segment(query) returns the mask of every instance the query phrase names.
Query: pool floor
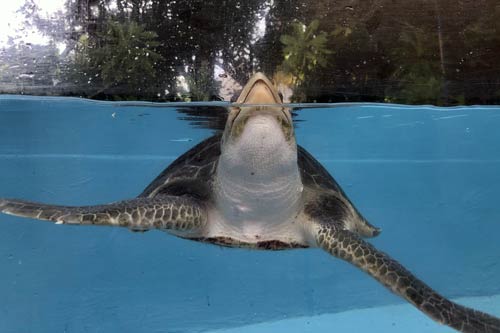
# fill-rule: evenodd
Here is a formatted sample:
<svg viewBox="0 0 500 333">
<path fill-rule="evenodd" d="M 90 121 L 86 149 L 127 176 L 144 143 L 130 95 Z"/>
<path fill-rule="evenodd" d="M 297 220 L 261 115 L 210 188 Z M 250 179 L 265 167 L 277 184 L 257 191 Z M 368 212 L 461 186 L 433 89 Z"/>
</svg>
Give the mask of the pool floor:
<svg viewBox="0 0 500 333">
<path fill-rule="evenodd" d="M 357 332 L 384 333 L 453 333 L 457 331 L 434 322 L 409 304 L 400 304 L 373 308 L 359 309 L 336 313 L 305 317 L 298 317 L 271 322 L 262 323 L 235 328 L 210 331 L 210 333 L 261 333 L 272 332 L 305 333 Z M 486 297 L 466 297 L 454 299 L 456 302 L 500 317 L 500 294 Z"/>
</svg>

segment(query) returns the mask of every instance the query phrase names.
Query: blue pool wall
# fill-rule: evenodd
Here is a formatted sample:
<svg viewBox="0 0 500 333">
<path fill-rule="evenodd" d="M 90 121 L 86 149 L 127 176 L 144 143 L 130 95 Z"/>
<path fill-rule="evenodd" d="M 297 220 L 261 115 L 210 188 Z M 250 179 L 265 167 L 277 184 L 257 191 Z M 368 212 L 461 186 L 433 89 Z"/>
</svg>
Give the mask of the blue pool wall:
<svg viewBox="0 0 500 333">
<path fill-rule="evenodd" d="M 305 316 L 404 303 L 365 274 L 317 249 L 265 252 L 222 248 L 175 238 L 162 232 L 132 233 L 125 229 L 102 227 L 71 227 L 0 215 L 0 332 L 191 332 L 225 328 Z M 368 220 L 384 230 L 372 243 L 398 260 L 438 291 L 449 297 L 485 296 L 500 294 L 500 133 L 500 107 L 437 108 L 376 104 L 347 104 L 331 108 L 318 108 L 298 111 L 297 140 L 327 167 Z M 214 131 L 194 128 L 174 109 L 143 104 L 109 103 L 67 98 L 41 98 L 17 96 L 0 96 L 0 197 L 14 197 L 59 204 L 80 205 L 103 203 L 134 197 L 174 159 Z"/>
</svg>

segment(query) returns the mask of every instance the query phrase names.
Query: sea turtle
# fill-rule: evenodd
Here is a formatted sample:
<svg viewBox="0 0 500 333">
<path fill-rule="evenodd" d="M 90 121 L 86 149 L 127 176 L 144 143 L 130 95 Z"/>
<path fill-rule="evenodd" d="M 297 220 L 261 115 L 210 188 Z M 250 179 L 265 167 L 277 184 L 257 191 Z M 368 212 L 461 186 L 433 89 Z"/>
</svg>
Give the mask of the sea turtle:
<svg viewBox="0 0 500 333">
<path fill-rule="evenodd" d="M 11 199 L 0 199 L 0 211 L 9 214 L 50 221 L 61 224 L 122 226 L 137 231 L 159 229 L 183 238 L 231 247 L 272 250 L 317 247 L 360 268 L 433 319 L 463 332 L 474 333 L 500 333 L 500 319 L 452 302 L 435 292 L 396 261 L 367 242 L 362 238 L 376 236 L 381 231 L 365 220 L 330 174 L 304 149 L 296 144 L 291 114 L 282 104 L 279 96 L 272 84 L 263 74 L 257 73 L 247 83 L 236 103 L 231 107 L 223 134 L 214 136 L 200 143 L 173 162 L 136 198 L 105 205 L 78 207 L 57 206 Z"/>
</svg>

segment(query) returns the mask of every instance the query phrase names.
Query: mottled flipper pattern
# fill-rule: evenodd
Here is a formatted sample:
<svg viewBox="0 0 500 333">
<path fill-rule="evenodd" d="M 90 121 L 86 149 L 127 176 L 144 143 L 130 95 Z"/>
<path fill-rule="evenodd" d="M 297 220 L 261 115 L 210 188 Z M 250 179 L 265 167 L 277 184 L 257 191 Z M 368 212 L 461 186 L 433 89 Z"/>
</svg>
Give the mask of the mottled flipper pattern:
<svg viewBox="0 0 500 333">
<path fill-rule="evenodd" d="M 437 293 L 417 278 L 399 263 L 374 247 L 355 234 L 336 225 L 325 224 L 318 226 L 316 237 L 317 245 L 335 256 L 351 263 L 368 273 L 395 293 L 403 297 L 423 312 L 435 320 L 464 333 L 500 333 L 500 319 L 479 311 L 465 307 L 450 301 Z"/>
<path fill-rule="evenodd" d="M 206 212 L 203 206 L 195 199 L 190 197 L 158 196 L 154 198 L 138 198 L 114 203 L 106 205 L 75 207 L 50 205 L 13 199 L 0 199 L 0 212 L 29 218 L 52 221 L 61 224 L 118 226 L 126 227 L 134 231 L 145 231 L 151 229 L 157 229 L 183 231 L 192 231 L 201 230 L 207 221 Z"/>
</svg>

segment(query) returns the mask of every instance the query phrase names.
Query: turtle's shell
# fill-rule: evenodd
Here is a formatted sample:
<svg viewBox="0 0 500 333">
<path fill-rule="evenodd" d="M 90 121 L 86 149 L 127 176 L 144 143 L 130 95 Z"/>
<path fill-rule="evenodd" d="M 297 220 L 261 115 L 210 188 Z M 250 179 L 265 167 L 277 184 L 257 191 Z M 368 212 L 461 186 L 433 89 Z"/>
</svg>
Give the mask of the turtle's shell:
<svg viewBox="0 0 500 333">
<path fill-rule="evenodd" d="M 213 182 L 219 157 L 221 153 L 221 139 L 222 135 L 218 134 L 203 141 L 179 157 L 171 164 L 150 184 L 145 189 L 139 197 L 153 197 L 160 194 L 167 194 L 176 195 L 189 194 L 205 200 L 212 200 L 212 196 Z M 345 196 L 341 188 L 334 179 L 318 161 L 302 147 L 298 145 L 298 164 L 301 175 L 303 186 L 315 192 L 330 191 L 335 191 Z"/>
</svg>

